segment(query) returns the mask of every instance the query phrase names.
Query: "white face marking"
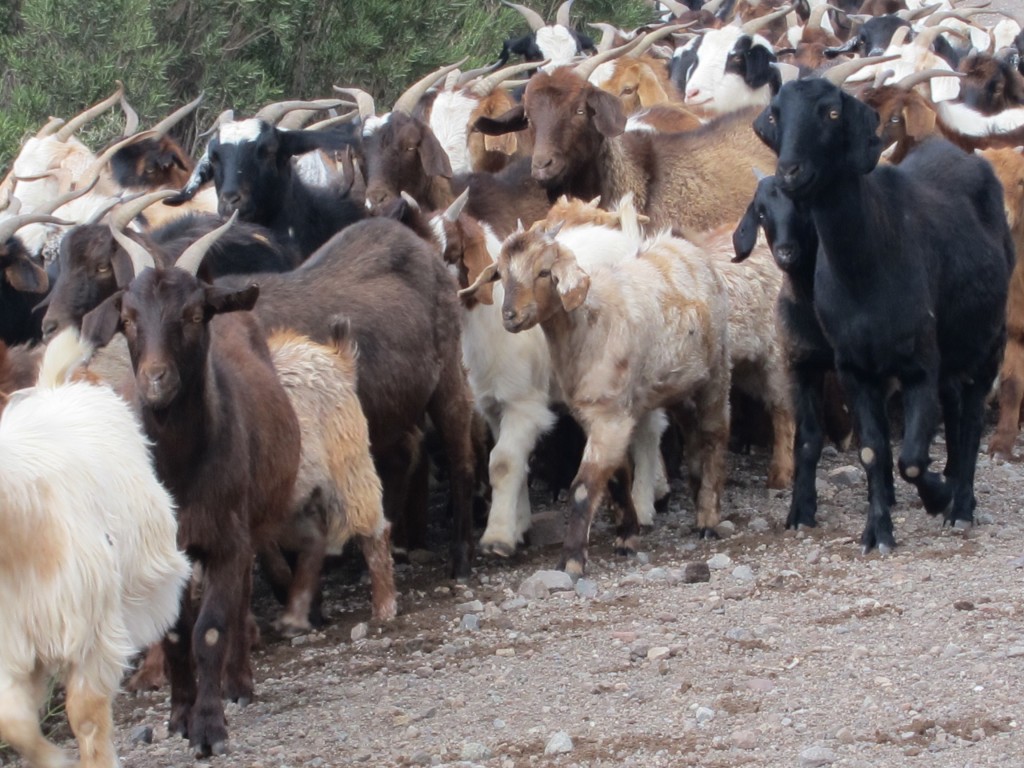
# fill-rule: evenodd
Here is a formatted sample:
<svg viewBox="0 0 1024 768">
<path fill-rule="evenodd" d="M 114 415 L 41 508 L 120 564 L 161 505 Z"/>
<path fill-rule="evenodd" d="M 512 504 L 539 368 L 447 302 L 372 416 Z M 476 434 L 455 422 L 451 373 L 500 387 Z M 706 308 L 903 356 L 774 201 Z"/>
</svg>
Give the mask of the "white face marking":
<svg viewBox="0 0 1024 768">
<path fill-rule="evenodd" d="M 363 126 L 362 133 L 364 138 L 370 137 L 374 133 L 389 122 L 391 116 L 390 112 L 382 116 L 371 116 L 367 118 Z"/>
<path fill-rule="evenodd" d="M 697 61 L 687 82 L 684 103 L 698 105 L 719 113 L 735 110 L 753 104 L 767 103 L 770 98 L 770 89 L 766 86 L 753 93 L 739 75 L 725 73 L 727 58 L 739 38 L 744 34 L 740 28 L 731 25 L 720 29 L 705 32 L 697 57 Z M 752 35 L 753 43 L 773 50 L 771 44 L 759 35 Z M 759 94 L 757 100 L 749 101 L 751 93 Z M 767 93 L 768 98 L 760 99 L 762 90 Z"/>
<path fill-rule="evenodd" d="M 535 34 L 536 43 L 545 59 L 550 59 L 550 63 L 541 69 L 546 72 L 550 72 L 559 67 L 569 64 L 577 53 L 577 45 L 575 40 L 567 29 L 559 24 L 540 28 Z"/>
<path fill-rule="evenodd" d="M 245 142 L 254 141 L 259 137 L 261 129 L 264 124 L 262 120 L 253 118 L 240 121 L 226 123 L 220 126 L 218 135 L 219 139 L 222 144 L 239 144 Z"/>
<path fill-rule="evenodd" d="M 479 101 L 460 92 L 442 92 L 437 95 L 431 110 L 429 121 L 430 128 L 449 157 L 453 173 L 468 173 L 472 171 L 468 145 L 469 122 L 473 111 L 477 106 Z"/>
<path fill-rule="evenodd" d="M 610 61 L 599 65 L 589 77 L 589 82 L 599 88 L 609 81 L 615 73 L 616 65 L 616 61 Z"/>
<path fill-rule="evenodd" d="M 438 214 L 431 218 L 429 223 L 432 231 L 438 243 L 439 247 L 440 255 L 444 256 L 448 245 L 443 214 Z"/>
</svg>

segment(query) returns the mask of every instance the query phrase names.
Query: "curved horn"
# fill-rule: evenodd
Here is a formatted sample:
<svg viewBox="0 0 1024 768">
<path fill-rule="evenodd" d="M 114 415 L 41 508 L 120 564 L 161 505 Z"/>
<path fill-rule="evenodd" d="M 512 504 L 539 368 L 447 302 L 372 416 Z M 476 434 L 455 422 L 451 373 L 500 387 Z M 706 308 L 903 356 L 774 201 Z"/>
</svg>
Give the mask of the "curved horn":
<svg viewBox="0 0 1024 768">
<path fill-rule="evenodd" d="M 331 117 L 306 126 L 307 131 L 323 130 L 333 126 L 350 122 L 359 117 L 358 110 L 353 110 L 342 115 Z"/>
<path fill-rule="evenodd" d="M 748 35 L 753 35 L 776 20 L 783 17 L 794 10 L 795 5 L 787 5 L 777 10 L 757 19 L 753 19 L 743 24 L 741 28 L 742 32 Z"/>
<path fill-rule="evenodd" d="M 690 12 L 689 8 L 683 4 L 674 0 L 657 0 L 660 4 L 666 7 L 673 16 L 678 17 Z M 701 9 L 708 9 L 707 4 Z"/>
<path fill-rule="evenodd" d="M 937 12 L 929 16 L 923 23 L 923 27 L 930 27 L 935 26 L 948 19 L 954 19 L 970 25 L 970 17 L 982 13 L 993 13 L 981 7 L 972 7 L 969 8 Z"/>
<path fill-rule="evenodd" d="M 197 98 L 178 109 L 162 120 L 152 128 L 158 138 L 162 138 L 185 117 L 194 111 L 203 100 L 205 96 L 205 92 L 201 92 Z"/>
<path fill-rule="evenodd" d="M 468 87 L 472 94 L 482 99 L 489 95 L 500 84 L 522 73 L 542 66 L 551 60 L 543 62 L 525 62 L 509 66 L 495 72 L 485 78 L 479 80 Z"/>
<path fill-rule="evenodd" d="M 398 97 L 391 111 L 411 114 L 417 104 L 430 87 L 439 80 L 465 63 L 468 57 L 464 57 L 459 62 L 439 68 L 418 80 Z"/>
<path fill-rule="evenodd" d="M 176 197 L 166 203 L 170 205 L 179 205 L 194 198 L 201 186 L 214 177 L 212 165 L 209 159 L 208 148 L 207 148 L 196 164 L 185 186 L 180 191 Z"/>
<path fill-rule="evenodd" d="M 135 199 L 143 193 L 138 193 L 122 199 L 114 197 L 107 200 L 104 204 L 100 206 L 84 221 L 80 224 L 87 225 L 95 225 L 99 223 L 101 219 L 117 205 L 127 201 Z"/>
<path fill-rule="evenodd" d="M 914 41 L 914 43 L 926 49 L 930 49 L 937 37 L 943 33 L 947 33 L 963 38 L 967 37 L 958 30 L 944 26 L 937 26 L 935 27 L 929 27 L 920 31 Z"/>
<path fill-rule="evenodd" d="M 59 128 L 65 124 L 65 120 L 61 118 L 51 116 L 43 127 L 35 134 L 36 138 L 44 138 L 54 134 Z"/>
<path fill-rule="evenodd" d="M 715 15 L 721 8 L 725 4 L 726 0 L 710 0 L 702 6 L 701 10 L 709 13 Z"/>
<path fill-rule="evenodd" d="M 488 75 L 498 70 L 501 65 L 501 60 L 485 67 L 474 68 L 461 73 L 455 87 L 458 88 L 462 87 L 478 78 Z"/>
<path fill-rule="evenodd" d="M 234 224 L 238 217 L 238 213 L 236 209 L 227 222 L 198 239 L 187 248 L 176 261 L 174 266 L 183 270 L 195 276 L 205 256 L 209 250 L 222 235 Z"/>
<path fill-rule="evenodd" d="M 574 68 L 573 72 L 586 81 L 597 67 L 606 62 L 630 52 L 640 53 L 658 40 L 686 28 L 688 24 L 681 25 L 668 25 L 642 36 L 638 36 L 624 45 L 586 59 Z"/>
<path fill-rule="evenodd" d="M 98 178 L 93 178 L 90 183 L 56 197 L 37 207 L 32 213 L 47 214 L 51 214 L 58 209 L 68 203 L 83 196 L 92 190 L 98 182 Z"/>
<path fill-rule="evenodd" d="M 867 57 L 844 62 L 823 72 L 822 77 L 837 86 L 841 86 L 845 81 L 856 72 L 868 66 L 895 60 L 901 57 L 898 55 Z"/>
<path fill-rule="evenodd" d="M 936 69 L 930 69 L 911 73 L 895 83 L 896 87 L 903 89 L 908 90 L 919 84 L 938 77 L 948 77 L 963 78 L 967 76 L 963 73 L 948 70 Z"/>
<path fill-rule="evenodd" d="M 120 105 L 125 115 L 126 121 L 125 128 L 122 136 L 126 138 L 133 135 L 137 132 L 139 125 L 139 117 L 135 110 L 131 107 L 126 98 L 122 97 L 120 100 Z"/>
<path fill-rule="evenodd" d="M 31 213 L 18 216 L 14 216 L 0 221 L 0 243 L 4 243 L 21 228 L 30 224 L 37 223 L 50 223 L 65 226 L 73 226 L 75 222 L 69 222 L 54 216 L 49 213 L 41 213 L 37 211 Z"/>
<path fill-rule="evenodd" d="M 113 156 L 122 148 L 154 137 L 154 131 L 145 131 L 125 138 L 113 144 L 103 151 L 90 165 L 76 182 L 78 186 L 87 185 L 92 186 L 101 174 L 104 168 Z"/>
<path fill-rule="evenodd" d="M 469 186 L 448 206 L 442 217 L 448 222 L 455 223 L 461 214 L 468 200 L 469 194 Z"/>
<path fill-rule="evenodd" d="M 906 21 L 914 21 L 929 15 L 933 13 L 941 7 L 941 4 L 933 4 L 935 5 L 924 6 L 914 9 L 910 9 L 898 11 L 895 15 Z"/>
<path fill-rule="evenodd" d="M 287 113 L 297 110 L 319 110 L 337 107 L 341 104 L 340 100 L 334 99 L 326 99 L 313 101 L 286 101 L 269 104 L 264 107 L 255 115 L 255 119 L 261 119 L 271 125 L 276 125 Z"/>
<path fill-rule="evenodd" d="M 132 221 L 148 207 L 160 201 L 168 198 L 176 194 L 176 190 L 166 189 L 129 197 L 117 202 L 121 204 L 111 216 L 110 227 L 124 231 Z"/>
<path fill-rule="evenodd" d="M 901 47 L 906 41 L 911 31 L 911 27 L 907 26 L 902 26 L 897 28 L 890 39 L 889 48 Z"/>
<path fill-rule="evenodd" d="M 881 87 L 889 77 L 895 76 L 895 70 L 890 68 L 888 69 L 880 70 L 876 75 L 872 88 L 877 89 Z"/>
<path fill-rule="evenodd" d="M 370 94 L 358 88 L 345 88 L 334 85 L 332 90 L 350 96 L 355 99 L 358 109 L 360 119 L 364 121 L 376 115 L 374 100 Z"/>
<path fill-rule="evenodd" d="M 525 18 L 533 32 L 535 32 L 546 25 L 544 19 L 535 11 L 522 5 L 502 0 L 502 4 L 514 9 L 520 13 Z"/>
<path fill-rule="evenodd" d="M 117 79 L 115 92 L 109 97 L 87 109 L 70 120 L 54 134 L 59 141 L 66 141 L 72 137 L 76 131 L 93 120 L 116 104 L 124 96 L 124 84 Z"/>
<path fill-rule="evenodd" d="M 821 30 L 821 26 L 824 15 L 829 10 L 833 10 L 843 14 L 842 9 L 827 3 L 823 3 L 813 8 L 804 28 L 812 30 Z"/>
<path fill-rule="evenodd" d="M 346 102 L 341 100 L 333 99 L 331 100 L 323 100 L 325 105 L 317 109 L 298 109 L 290 111 L 277 123 L 278 127 L 284 130 L 297 130 L 302 128 L 317 112 L 329 109 L 334 109 L 344 106 L 353 106 L 350 102 Z"/>
<path fill-rule="evenodd" d="M 213 123 L 209 128 L 198 135 L 197 138 L 204 138 L 216 132 L 222 124 L 234 121 L 234 113 L 233 109 L 228 109 L 221 112 Z"/>
<path fill-rule="evenodd" d="M 112 235 L 118 244 L 126 251 L 130 258 L 132 263 L 135 276 L 139 275 L 147 268 L 155 268 L 155 262 L 152 256 L 147 249 L 110 223 L 109 228 Z"/>
<path fill-rule="evenodd" d="M 556 24 L 564 27 L 568 29 L 571 28 L 570 21 L 570 11 L 574 0 L 565 0 L 558 8 L 556 12 Z"/>
<path fill-rule="evenodd" d="M 610 24 L 602 22 L 587 23 L 588 27 L 601 31 L 601 38 L 596 47 L 598 53 L 610 50 L 613 46 L 614 40 L 619 31 L 616 27 Z"/>
</svg>

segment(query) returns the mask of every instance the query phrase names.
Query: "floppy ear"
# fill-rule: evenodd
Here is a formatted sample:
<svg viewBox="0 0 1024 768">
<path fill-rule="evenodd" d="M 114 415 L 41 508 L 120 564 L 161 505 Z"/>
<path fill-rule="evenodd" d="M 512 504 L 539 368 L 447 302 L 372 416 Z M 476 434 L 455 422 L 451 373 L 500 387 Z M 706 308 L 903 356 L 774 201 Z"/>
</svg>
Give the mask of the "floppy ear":
<svg viewBox="0 0 1024 768">
<path fill-rule="evenodd" d="M 825 48 L 823 52 L 826 59 L 833 59 L 845 53 L 850 53 L 854 52 L 860 43 L 860 39 L 859 35 L 852 35 L 841 47 Z"/>
<path fill-rule="evenodd" d="M 483 287 L 500 279 L 496 262 L 492 263 L 483 269 L 471 285 L 464 289 L 458 291 L 458 296 L 463 299 L 476 298 L 483 303 L 493 303 L 493 295 L 490 301 L 483 301 L 482 297 L 478 297 L 477 294 Z"/>
<path fill-rule="evenodd" d="M 905 105 L 904 117 L 907 134 L 913 139 L 920 140 L 935 133 L 936 117 L 935 112 L 916 100 L 911 100 Z"/>
<path fill-rule="evenodd" d="M 186 185 L 178 194 L 163 201 L 164 205 L 178 206 L 194 198 L 200 187 L 213 178 L 213 169 L 209 157 L 209 146 L 197 163 Z"/>
<path fill-rule="evenodd" d="M 770 65 L 777 60 L 775 54 L 771 52 L 762 45 L 754 45 L 744 54 L 747 74 L 745 79 L 752 88 L 757 89 L 769 83 L 772 78 L 772 73 L 777 71 Z M 777 92 L 777 87 L 773 90 Z"/>
<path fill-rule="evenodd" d="M 743 216 L 740 220 L 733 234 L 732 239 L 735 255 L 731 262 L 736 263 L 744 261 L 751 254 L 756 242 L 758 230 L 758 219 L 755 208 L 756 202 L 756 197 L 747 208 Z"/>
<path fill-rule="evenodd" d="M 484 147 L 487 152 L 496 152 L 508 155 L 513 155 L 517 151 L 518 145 L 518 140 L 515 133 L 509 133 L 501 136 L 484 135 Z"/>
<path fill-rule="evenodd" d="M 641 75 L 637 91 L 639 99 L 640 105 L 646 108 L 669 101 L 670 98 L 657 79 L 645 70 Z"/>
<path fill-rule="evenodd" d="M 864 175 L 870 172 L 878 162 L 882 148 L 882 141 L 876 134 L 879 118 L 877 112 L 860 101 L 844 92 L 841 94 L 842 104 L 842 117 L 849 161 L 856 173 Z"/>
<path fill-rule="evenodd" d="M 777 124 L 769 121 L 771 114 L 770 104 L 761 113 L 755 120 L 753 124 L 753 129 L 758 138 L 775 153 L 778 154 L 778 131 Z"/>
<path fill-rule="evenodd" d="M 431 130 L 425 131 L 422 137 L 417 151 L 425 174 L 429 177 L 439 176 L 450 179 L 453 173 L 448 156 Z"/>
<path fill-rule="evenodd" d="M 529 123 L 525 115 L 525 108 L 521 105 L 517 105 L 498 117 L 479 117 L 475 123 L 475 129 L 486 135 L 497 136 L 526 129 Z"/>
<path fill-rule="evenodd" d="M 105 300 L 93 310 L 84 315 L 81 326 L 80 338 L 97 349 L 107 345 L 116 333 L 122 329 L 121 318 L 121 308 L 123 292 L 119 290 Z"/>
<path fill-rule="evenodd" d="M 16 258 L 4 266 L 4 274 L 8 283 L 16 290 L 23 293 L 33 293 L 38 294 L 45 293 L 49 286 L 48 276 L 42 268 L 27 258 Z"/>
<path fill-rule="evenodd" d="M 560 254 L 553 264 L 551 270 L 552 280 L 558 292 L 565 311 L 570 312 L 582 306 L 589 292 L 590 278 L 578 265 L 574 257 Z"/>
<path fill-rule="evenodd" d="M 237 290 L 216 286 L 206 286 L 204 290 L 206 310 L 208 316 L 236 311 L 245 311 L 252 310 L 259 295 L 259 285 L 251 284 L 243 289 Z"/>
<path fill-rule="evenodd" d="M 599 89 L 589 86 L 586 99 L 588 107 L 592 114 L 594 125 L 603 136 L 610 137 L 620 136 L 625 130 L 626 121 L 621 102 L 619 98 Z"/>
</svg>

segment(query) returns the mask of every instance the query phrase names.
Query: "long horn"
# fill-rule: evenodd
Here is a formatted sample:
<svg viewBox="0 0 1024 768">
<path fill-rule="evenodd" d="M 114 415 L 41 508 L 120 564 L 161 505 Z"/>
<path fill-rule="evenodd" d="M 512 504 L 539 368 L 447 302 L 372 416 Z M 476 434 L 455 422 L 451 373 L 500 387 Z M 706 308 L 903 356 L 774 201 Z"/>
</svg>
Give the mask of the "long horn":
<svg viewBox="0 0 1024 768">
<path fill-rule="evenodd" d="M 124 96 L 124 84 L 117 79 L 115 92 L 109 97 L 89 108 L 73 118 L 57 131 L 55 135 L 59 141 L 66 141 L 72 137 L 76 131 L 95 119 L 116 104 Z"/>
<path fill-rule="evenodd" d="M 601 38 L 596 47 L 598 53 L 610 50 L 613 46 L 614 40 L 619 31 L 616 27 L 610 24 L 602 22 L 597 22 L 593 23 L 588 23 L 588 26 L 601 32 Z"/>
<path fill-rule="evenodd" d="M 120 229 L 114 226 L 112 222 L 108 225 L 112 235 L 119 245 L 126 251 L 130 258 L 132 263 L 135 276 L 139 275 L 147 268 L 155 268 L 155 262 L 148 250 L 139 243 L 129 237 Z"/>
<path fill-rule="evenodd" d="M 551 60 L 543 62 L 525 62 L 506 67 L 470 85 L 469 89 L 471 93 L 481 99 L 486 97 L 503 82 L 525 72 L 542 66 Z"/>
<path fill-rule="evenodd" d="M 522 5 L 502 0 L 502 4 L 514 9 L 520 13 L 525 18 L 533 32 L 535 32 L 546 25 L 544 19 L 535 11 Z"/>
<path fill-rule="evenodd" d="M 477 79 L 488 75 L 496 71 L 500 68 L 501 64 L 500 60 L 492 64 L 484 67 L 474 68 L 461 73 L 455 86 L 457 89 Z"/>
<path fill-rule="evenodd" d="M 938 10 L 941 6 L 940 2 L 939 4 L 924 6 L 914 9 L 900 10 L 895 15 L 906 21 L 914 21 L 929 15 Z"/>
<path fill-rule="evenodd" d="M 938 77 L 948 77 L 963 78 L 967 76 L 963 73 L 948 70 L 936 69 L 930 69 L 909 74 L 896 83 L 896 87 L 903 89 L 908 90 L 919 84 Z"/>
<path fill-rule="evenodd" d="M 891 48 L 902 46 L 906 41 L 911 31 L 911 27 L 907 26 L 901 26 L 896 29 L 892 36 L 888 47 Z"/>
<path fill-rule="evenodd" d="M 350 122 L 359 117 L 358 110 L 353 110 L 342 115 L 331 117 L 306 126 L 306 131 L 312 131 L 323 130 L 333 126 Z"/>
<path fill-rule="evenodd" d="M 929 27 L 920 31 L 914 41 L 914 43 L 926 49 L 930 49 L 937 37 L 945 32 L 961 38 L 966 38 L 966 36 L 958 30 L 948 27 L 940 26 Z"/>
<path fill-rule="evenodd" d="M 702 6 L 701 10 L 709 13 L 715 15 L 725 3 L 726 0 L 710 0 Z"/>
<path fill-rule="evenodd" d="M 36 133 L 36 138 L 44 138 L 53 134 L 65 124 L 65 120 L 61 118 L 51 116 L 43 127 Z"/>
<path fill-rule="evenodd" d="M 238 217 L 237 209 L 226 223 L 208 233 L 197 240 L 186 249 L 177 260 L 174 266 L 183 270 L 195 276 L 204 258 L 209 250 L 222 235 L 234 224 Z"/>
<path fill-rule="evenodd" d="M 88 185 L 84 185 L 78 188 L 53 198 L 42 205 L 36 207 L 33 213 L 50 214 L 57 210 L 68 203 L 83 196 L 92 190 L 98 181 L 98 179 L 92 179 Z"/>
<path fill-rule="evenodd" d="M 120 230 L 125 230 L 132 221 L 148 207 L 160 201 L 168 198 L 176 194 L 176 190 L 165 189 L 126 198 L 120 201 L 120 206 L 111 214 L 110 227 Z"/>
<path fill-rule="evenodd" d="M 370 94 L 358 88 L 345 88 L 334 85 L 332 90 L 350 96 L 355 99 L 358 109 L 360 119 L 364 121 L 367 119 L 376 115 L 374 100 Z"/>
<path fill-rule="evenodd" d="M 981 7 L 972 7 L 970 8 L 937 12 L 929 16 L 923 23 L 923 27 L 930 27 L 935 26 L 948 19 L 954 19 L 969 24 L 971 23 L 970 17 L 982 13 L 993 13 Z"/>
<path fill-rule="evenodd" d="M 105 203 L 97 208 L 85 221 L 81 222 L 82 225 L 95 225 L 99 223 L 101 219 L 117 205 L 129 200 L 133 200 L 142 195 L 144 193 L 137 193 L 124 198 L 111 197 Z"/>
<path fill-rule="evenodd" d="M 586 81 L 597 67 L 608 61 L 634 51 L 638 54 L 658 40 L 689 26 L 685 25 L 668 25 L 642 36 L 638 36 L 624 45 L 588 58 L 574 68 L 573 72 Z"/>
<path fill-rule="evenodd" d="M 867 57 L 844 62 L 823 72 L 822 77 L 837 86 L 841 86 L 845 81 L 856 72 L 868 66 L 895 60 L 901 58 L 899 55 Z"/>
<path fill-rule="evenodd" d="M 391 111 L 411 114 L 421 98 L 425 95 L 428 89 L 438 81 L 465 63 L 469 57 L 465 57 L 458 62 L 439 68 L 418 80 L 398 97 Z"/>
<path fill-rule="evenodd" d="M 234 109 L 228 109 L 221 112 L 211 126 L 196 137 L 200 139 L 206 137 L 217 131 L 221 125 L 234 120 Z"/>
<path fill-rule="evenodd" d="M 785 16 L 794 9 L 795 5 L 787 5 L 773 12 L 759 18 L 753 19 L 743 24 L 741 29 L 744 34 L 753 35 L 776 20 Z"/>
<path fill-rule="evenodd" d="M 313 101 L 286 101 L 273 103 L 264 107 L 255 115 L 255 119 L 261 119 L 271 125 L 276 125 L 287 113 L 297 110 L 312 110 L 316 111 L 340 106 L 342 102 L 337 99 L 324 99 Z"/>
<path fill-rule="evenodd" d="M 570 23 L 570 10 L 574 0 L 567 0 L 558 7 L 556 14 L 556 24 L 567 28 L 571 28 Z"/>
<path fill-rule="evenodd" d="M 463 210 L 468 200 L 469 194 L 469 186 L 448 206 L 442 217 L 449 222 L 453 223 L 457 221 Z"/>
<path fill-rule="evenodd" d="M 338 100 L 331 100 L 334 105 L 320 109 L 298 109 L 289 111 L 276 125 L 283 130 L 299 130 L 318 112 L 324 109 L 334 109 L 341 106 L 352 106 L 351 104 Z"/>
<path fill-rule="evenodd" d="M 139 119 L 138 115 L 128 102 L 123 96 L 120 100 L 120 105 L 125 115 L 126 121 L 123 137 L 128 137 L 133 135 L 137 132 L 139 125 Z"/>
<path fill-rule="evenodd" d="M 48 213 L 42 213 L 35 211 L 31 213 L 7 218 L 0 221 L 0 244 L 4 243 L 21 228 L 30 224 L 37 223 L 50 223 L 65 226 L 73 226 L 75 222 L 69 222 L 54 216 Z"/>
<path fill-rule="evenodd" d="M 876 89 L 880 88 L 888 78 L 895 75 L 895 70 L 891 69 L 880 70 L 877 74 L 874 81 L 872 87 Z"/>
<path fill-rule="evenodd" d="M 823 3 L 814 7 L 805 25 L 805 29 L 816 30 L 821 30 L 821 26 L 824 15 L 829 10 L 833 10 L 842 13 L 842 9 L 827 3 Z"/>
<path fill-rule="evenodd" d="M 175 111 L 162 120 L 152 128 L 158 138 L 162 138 L 174 127 L 197 108 L 203 100 L 205 96 L 205 92 L 201 92 L 198 97 Z"/>
<path fill-rule="evenodd" d="M 673 16 L 677 17 L 690 12 L 689 8 L 683 4 L 674 0 L 657 0 L 660 4 L 666 7 Z M 706 5 L 702 8 L 707 9 Z"/>
</svg>

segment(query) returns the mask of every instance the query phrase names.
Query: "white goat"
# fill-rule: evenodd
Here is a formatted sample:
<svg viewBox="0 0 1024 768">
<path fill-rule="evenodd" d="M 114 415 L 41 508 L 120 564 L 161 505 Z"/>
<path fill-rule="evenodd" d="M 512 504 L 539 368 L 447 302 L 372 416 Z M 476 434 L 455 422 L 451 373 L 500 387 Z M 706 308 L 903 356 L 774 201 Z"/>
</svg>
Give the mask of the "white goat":
<svg viewBox="0 0 1024 768">
<path fill-rule="evenodd" d="M 81 383 L 60 384 L 64 370 L 79 349 L 74 339 L 65 339 L 47 351 L 38 387 L 15 393 L 0 420 L 0 531 L 0 728 L 0 738 L 12 744 L 32 767 L 70 766 L 66 754 L 43 737 L 37 720 L 49 676 L 59 674 L 67 690 L 67 713 L 80 747 L 82 768 L 114 768 L 118 763 L 113 744 L 111 703 L 127 662 L 134 652 L 160 638 L 177 614 L 181 591 L 189 574 L 189 563 L 176 547 L 176 524 L 171 497 L 156 479 L 145 438 L 128 405 L 107 387 Z"/>
</svg>

